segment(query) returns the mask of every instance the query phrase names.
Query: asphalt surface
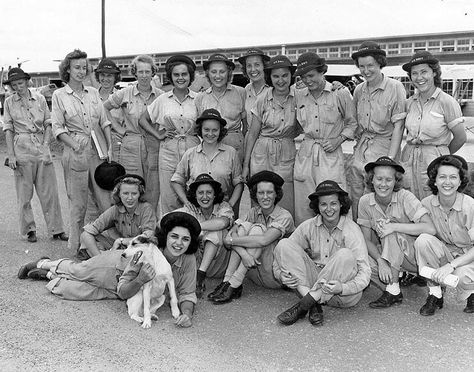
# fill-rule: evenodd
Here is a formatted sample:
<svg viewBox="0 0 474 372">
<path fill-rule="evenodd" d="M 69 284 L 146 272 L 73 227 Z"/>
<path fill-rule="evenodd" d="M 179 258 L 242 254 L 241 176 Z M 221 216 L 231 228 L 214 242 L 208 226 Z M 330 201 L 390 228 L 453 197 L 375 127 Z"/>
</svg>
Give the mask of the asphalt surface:
<svg viewBox="0 0 474 372">
<path fill-rule="evenodd" d="M 293 293 L 280 290 L 266 290 L 245 281 L 242 298 L 226 305 L 216 306 L 205 300 L 200 300 L 197 305 L 193 326 L 188 329 L 177 329 L 173 324 L 169 308 L 165 306 L 158 310 L 159 320 L 147 331 L 127 316 L 125 302 L 114 300 L 86 302 L 64 301 L 50 294 L 41 282 L 17 279 L 16 275 L 20 265 L 45 255 L 55 258 L 71 256 L 64 242 L 53 241 L 48 237 L 38 201 L 35 195 L 33 206 L 37 223 L 38 243 L 31 244 L 18 236 L 16 201 L 12 172 L 4 166 L 0 168 L 0 249 L 2 256 L 0 263 L 0 371 L 267 371 L 474 371 L 474 315 L 462 313 L 465 303 L 455 303 L 453 290 L 448 290 L 444 308 L 431 317 L 421 317 L 418 312 L 426 297 L 426 288 L 412 287 L 403 290 L 405 298 L 401 305 L 381 310 L 370 309 L 367 305 L 381 294 L 374 286 L 369 287 L 357 307 L 345 310 L 324 307 L 325 324 L 320 327 L 312 327 L 306 318 L 289 327 L 279 325 L 275 317 L 298 299 Z M 55 161 L 64 219 L 68 219 L 67 206 L 60 162 Z M 219 282 L 207 281 L 208 291 Z M 4 151 L 0 156 L 2 163 L 5 155 Z"/>
</svg>

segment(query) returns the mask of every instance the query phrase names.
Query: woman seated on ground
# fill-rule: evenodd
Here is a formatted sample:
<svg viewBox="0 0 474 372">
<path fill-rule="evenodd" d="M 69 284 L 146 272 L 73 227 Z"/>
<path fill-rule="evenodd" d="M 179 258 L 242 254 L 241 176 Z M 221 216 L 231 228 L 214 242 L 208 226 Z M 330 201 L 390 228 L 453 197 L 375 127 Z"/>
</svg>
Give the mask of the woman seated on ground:
<svg viewBox="0 0 474 372">
<path fill-rule="evenodd" d="M 242 293 L 242 283 L 246 275 L 256 284 L 268 288 L 281 288 L 281 283 L 273 276 L 273 250 L 280 239 L 287 236 L 293 232 L 294 228 L 293 218 L 289 212 L 276 204 L 282 199 L 283 194 L 282 187 L 285 181 L 278 175 L 270 171 L 262 171 L 252 176 L 247 183 L 250 191 L 250 197 L 258 205 L 250 209 L 245 218 L 237 220 L 225 238 L 224 242 L 232 251 L 223 282 L 207 297 L 216 304 L 223 304 L 240 297 Z"/>
<path fill-rule="evenodd" d="M 308 196 L 310 200 L 309 206 L 316 216 L 300 224 L 288 239 L 282 239 L 275 248 L 274 274 L 284 285 L 297 291 L 302 300 L 278 316 L 278 320 L 285 325 L 290 325 L 304 317 L 309 310 L 309 320 L 312 325 L 321 325 L 323 321 L 322 303 L 341 308 L 355 306 L 361 298 L 363 289 L 369 284 L 371 272 L 368 260 L 367 246 L 360 228 L 347 214 L 351 207 L 351 201 L 347 194 L 334 180 L 327 180 L 320 183 L 312 194 Z"/>
<path fill-rule="evenodd" d="M 155 272 L 149 264 L 134 264 L 135 259 L 123 258 L 121 250 L 109 250 L 88 260 L 79 263 L 67 258 L 52 261 L 48 258 L 44 258 L 21 267 L 18 274 L 19 279 L 29 278 L 39 280 L 49 280 L 47 287 L 53 294 L 67 300 L 127 299 L 133 296 L 139 291 L 143 284 L 154 278 Z M 195 292 L 196 278 L 196 260 L 194 255 L 198 246 L 198 239 L 201 229 L 198 221 L 189 214 L 182 212 L 171 212 L 161 220 L 158 236 L 158 246 L 171 265 L 176 288 L 176 292 L 181 313 L 174 323 L 179 327 L 188 327 L 192 325 L 194 306 L 197 301 Z"/>
<path fill-rule="evenodd" d="M 436 229 L 436 237 L 428 234 L 421 234 L 415 242 L 416 255 L 419 268 L 427 266 L 435 269 L 432 280 L 428 281 L 429 293 L 427 300 L 420 310 L 420 314 L 425 316 L 434 315 L 437 308 L 441 309 L 443 305 L 443 290 L 441 284 L 448 274 L 453 274 L 459 277 L 459 282 L 457 288 L 457 300 L 462 301 L 468 300 L 463 312 L 474 313 L 474 251 L 473 247 L 474 227 L 474 199 L 462 192 L 469 182 L 467 162 L 462 157 L 454 155 L 444 155 L 435 159 L 427 168 L 428 182 L 432 194 L 422 200 L 423 206 L 428 210 Z"/>
<path fill-rule="evenodd" d="M 116 184 L 112 193 L 112 197 L 115 204 L 104 212 L 94 221 L 84 226 L 84 230 L 81 236 L 81 240 L 80 257 L 86 258 L 95 256 L 108 249 L 117 249 L 120 245 L 125 246 L 129 243 L 130 239 L 138 235 L 142 235 L 151 238 L 155 235 L 156 219 L 152 206 L 144 200 L 145 188 L 145 182 L 143 178 L 137 175 L 126 174 L 116 180 Z"/>
<path fill-rule="evenodd" d="M 389 157 L 385 156 L 365 165 L 366 177 L 366 185 L 372 192 L 363 196 L 359 201 L 357 222 L 361 227 L 367 244 L 372 270 L 372 279 L 380 288 L 386 286 L 380 298 L 368 304 L 372 308 L 385 308 L 402 302 L 403 296 L 400 290 L 399 279 L 399 273 L 401 269 L 411 272 L 417 272 L 414 247 L 414 242 L 417 236 L 423 233 L 434 235 L 436 231 L 427 210 L 412 193 L 402 188 L 404 168 Z"/>
<path fill-rule="evenodd" d="M 231 206 L 227 202 L 223 201 L 224 195 L 222 191 L 221 184 L 213 179 L 210 175 L 203 173 L 197 177 L 195 181 L 189 185 L 187 196 L 188 203 L 177 211 L 183 211 L 192 215 L 200 222 L 202 232 L 201 232 L 199 248 L 197 254 L 198 269 L 197 273 L 196 294 L 200 299 L 206 289 L 205 282 L 205 277 L 216 278 L 222 278 L 226 269 L 230 253 L 224 246 L 223 242 L 224 238 L 233 222 L 234 216 Z"/>
</svg>

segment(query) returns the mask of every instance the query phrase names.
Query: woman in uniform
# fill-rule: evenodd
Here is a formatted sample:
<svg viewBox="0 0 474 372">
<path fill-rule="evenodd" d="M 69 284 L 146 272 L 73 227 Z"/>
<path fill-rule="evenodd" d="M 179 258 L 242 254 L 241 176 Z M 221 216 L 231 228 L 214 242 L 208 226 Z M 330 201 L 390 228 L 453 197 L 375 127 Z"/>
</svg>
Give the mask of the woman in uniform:
<svg viewBox="0 0 474 372">
<path fill-rule="evenodd" d="M 404 122 L 408 132 L 405 146 L 402 151 L 401 162 L 406 171 L 405 186 L 421 200 L 432 192 L 427 183 L 428 177 L 426 169 L 433 160 L 442 155 L 453 154 L 459 150 L 466 141 L 466 135 L 460 106 L 454 98 L 441 90 L 442 83 L 440 62 L 427 51 L 419 51 L 414 54 L 408 63 L 401 66 L 407 73 L 416 90 L 414 95 L 407 101 L 407 116 Z"/>
<path fill-rule="evenodd" d="M 29 242 L 37 242 L 36 229 L 31 203 L 34 187 L 38 196 L 48 230 L 54 239 L 69 240 L 64 230 L 56 176 L 49 146 L 51 139 L 51 116 L 44 97 L 28 89 L 29 75 L 19 68 L 12 68 L 8 74 L 8 79 L 3 83 L 12 86 L 14 94 L 8 97 L 5 102 L 3 131 L 5 131 L 8 157 L 6 164 L 14 171 L 19 215 L 20 235 L 26 235 Z"/>
</svg>

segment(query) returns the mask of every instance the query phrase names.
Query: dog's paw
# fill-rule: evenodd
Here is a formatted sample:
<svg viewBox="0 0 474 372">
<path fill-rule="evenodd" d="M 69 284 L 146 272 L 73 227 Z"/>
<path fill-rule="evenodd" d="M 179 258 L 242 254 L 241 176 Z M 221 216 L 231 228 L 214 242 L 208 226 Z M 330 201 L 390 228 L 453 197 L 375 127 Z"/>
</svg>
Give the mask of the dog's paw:
<svg viewBox="0 0 474 372">
<path fill-rule="evenodd" d="M 141 317 L 137 315 L 131 315 L 131 317 L 130 315 L 131 319 L 136 321 L 137 322 L 142 323 L 143 321 L 143 317 Z"/>
<path fill-rule="evenodd" d="M 158 316 L 156 314 L 152 314 L 151 316 L 151 320 L 153 321 L 157 321 L 158 320 Z"/>
<path fill-rule="evenodd" d="M 171 312 L 174 319 L 177 319 L 179 317 L 180 313 L 180 312 L 177 306 L 175 308 L 173 307 L 171 308 Z"/>
<path fill-rule="evenodd" d="M 142 328 L 146 329 L 151 328 L 151 319 L 147 320 L 144 320 L 142 324 Z"/>
</svg>

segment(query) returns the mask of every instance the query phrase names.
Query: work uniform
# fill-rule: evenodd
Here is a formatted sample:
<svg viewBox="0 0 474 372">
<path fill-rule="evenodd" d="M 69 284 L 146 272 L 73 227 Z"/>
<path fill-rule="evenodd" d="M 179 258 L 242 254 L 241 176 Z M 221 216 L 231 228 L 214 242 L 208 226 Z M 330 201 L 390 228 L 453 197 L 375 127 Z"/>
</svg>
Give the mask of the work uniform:
<svg viewBox="0 0 474 372">
<path fill-rule="evenodd" d="M 423 199 L 421 203 L 429 212 L 437 232 L 436 237 L 428 234 L 422 234 L 416 239 L 415 244 L 416 255 L 419 268 L 426 266 L 437 269 L 458 257 L 466 254 L 473 248 L 474 240 L 474 199 L 469 196 L 462 193 L 457 193 L 455 202 L 449 211 L 442 208 L 437 195 L 431 195 Z M 457 286 L 457 299 L 464 302 L 470 295 L 474 293 L 474 261 L 471 262 L 461 266 L 456 267 L 453 274 L 459 277 L 459 282 Z M 438 284 L 432 283 L 433 286 Z"/>
<path fill-rule="evenodd" d="M 358 215 L 357 223 L 361 226 L 372 230 L 372 240 L 377 247 L 381 255 L 394 269 L 400 271 L 404 260 L 413 265 L 416 265 L 414 247 L 416 236 L 397 232 L 392 233 L 380 239 L 376 234 L 376 225 L 379 220 L 387 220 L 391 223 L 399 223 L 403 224 L 414 223 L 419 223 L 421 218 L 429 212 L 414 195 L 409 191 L 402 189 L 397 192 L 393 192 L 391 200 L 385 212 L 384 212 L 375 199 L 375 193 L 371 193 L 363 195 L 359 202 Z M 372 270 L 372 276 L 374 280 L 378 281 L 378 266 L 376 261 L 371 256 L 369 260 Z"/>
<path fill-rule="evenodd" d="M 302 285 L 310 288 L 310 292 L 314 292 L 321 288 L 321 284 L 326 281 L 337 280 L 342 284 L 342 293 L 337 295 L 322 293 L 321 302 L 338 307 L 348 307 L 356 305 L 362 297 L 362 291 L 369 283 L 371 274 L 366 243 L 359 226 L 346 216 L 341 216 L 337 225 L 330 232 L 323 222 L 321 214 L 300 224 L 288 239 L 282 239 L 275 248 L 274 273 L 275 277 L 280 278 L 282 272 L 290 273 L 294 277 L 298 278 L 298 282 Z"/>
<path fill-rule="evenodd" d="M 171 89 L 171 91 L 164 93 L 153 102 L 148 108 L 148 112 L 152 122 L 157 125 L 160 130 L 166 129 L 166 137 L 160 143 L 159 162 L 160 166 L 159 179 L 160 179 L 161 211 L 164 215 L 180 207 L 178 196 L 172 188 L 170 180 L 174 173 L 178 164 L 186 150 L 199 144 L 199 137 L 196 135 L 195 124 L 197 116 L 197 109 L 195 105 L 196 92 L 189 91 L 184 100 L 180 102 Z"/>
<path fill-rule="evenodd" d="M 121 238 L 132 238 L 139 235 L 142 235 L 148 238 L 153 238 L 155 234 L 156 222 L 156 218 L 151 204 L 144 202 L 139 202 L 133 214 L 130 215 L 122 204 L 112 206 L 103 213 L 94 221 L 84 226 L 84 230 L 95 237 L 99 244 L 99 250 L 107 250 L 111 248 L 116 239 Z"/>
<path fill-rule="evenodd" d="M 406 141 L 407 143 L 403 149 L 401 159 L 401 164 L 405 169 L 405 187 L 415 194 L 420 200 L 432 193 L 427 183 L 428 179 L 427 170 L 428 165 L 435 159 L 440 156 L 450 154 L 448 146 L 452 139 L 452 129 L 460 124 L 464 127 L 461 109 L 459 105 L 455 99 L 437 87 L 432 96 L 423 105 L 417 92 L 407 101 L 407 116 L 405 120 L 405 126 L 408 131 Z"/>
<path fill-rule="evenodd" d="M 296 90 L 295 99 L 297 119 L 304 131 L 305 135 L 296 156 L 294 167 L 295 222 L 298 225 L 307 219 L 314 217 L 314 213 L 309 206 L 307 196 L 313 192 L 318 184 L 326 180 L 332 180 L 338 183 L 342 189 L 346 189 L 346 182 L 343 151 L 341 145 L 334 152 L 325 152 L 321 144 L 323 141 L 340 137 L 353 138 L 357 127 L 354 108 L 350 92 L 346 89 L 332 91 L 332 83 L 326 82 L 325 86 L 319 97 L 315 99 L 307 88 Z"/>
<path fill-rule="evenodd" d="M 250 83 L 245 86 L 245 92 L 246 96 L 245 103 L 245 108 L 248 125 L 249 130 L 250 128 L 252 119 L 252 115 L 251 111 L 254 106 L 256 101 L 259 96 L 264 95 L 264 93 L 271 87 L 265 83 L 260 89 L 259 91 L 256 91 L 253 83 Z"/>
<path fill-rule="evenodd" d="M 46 285 L 47 289 L 53 294 L 66 300 L 86 300 L 121 299 L 121 286 L 135 279 L 138 274 L 130 264 L 130 258 L 123 258 L 121 249 L 104 252 L 87 260 L 79 263 L 69 259 L 64 259 L 49 271 L 57 276 Z M 171 265 L 177 296 L 179 304 L 185 301 L 198 302 L 195 294 L 196 278 L 196 260 L 194 255 L 182 254 Z M 165 258 L 170 262 L 175 259 L 164 252 Z"/>
<path fill-rule="evenodd" d="M 221 230 L 210 231 L 202 230 L 199 240 L 200 243 L 198 251 L 196 253 L 197 263 L 197 267 L 199 267 L 204 253 L 204 249 L 207 242 L 214 244 L 217 248 L 217 251 L 209 267 L 206 271 L 206 277 L 211 278 L 219 278 L 223 277 L 227 266 L 230 255 L 230 250 L 227 250 L 224 246 L 224 237 L 227 235 L 229 227 Z M 213 206 L 213 210 L 209 218 L 206 218 L 199 208 L 197 213 L 185 206 L 177 210 L 190 214 L 196 218 L 200 223 L 214 219 L 226 217 L 229 221 L 229 226 L 232 226 L 234 219 L 234 214 L 231 206 L 226 202 L 224 201 Z"/>
<path fill-rule="evenodd" d="M 126 173 L 136 174 L 143 177 L 146 181 L 146 198 L 156 210 L 157 208 L 160 194 L 159 173 L 159 141 L 153 137 L 144 133 L 140 128 L 138 123 L 141 116 L 147 109 L 147 108 L 163 91 L 153 86 L 151 92 L 146 96 L 142 95 L 138 89 L 137 83 L 117 91 L 105 101 L 116 109 L 121 108 L 125 122 L 125 132 L 123 137 L 119 155 L 119 163 L 124 166 Z M 156 131 L 159 128 L 155 126 Z"/>
<path fill-rule="evenodd" d="M 283 178 L 285 182 L 282 187 L 283 191 L 283 197 L 279 205 L 294 215 L 295 211 L 294 204 L 293 170 L 294 166 L 296 151 L 294 139 L 299 133 L 300 128 L 296 120 L 295 99 L 293 91 L 290 91 L 284 102 L 280 103 L 273 99 L 273 88 L 269 88 L 257 98 L 256 102 L 252 110 L 252 114 L 261 122 L 261 129 L 253 149 L 250 159 L 250 176 L 264 170 L 275 172 Z"/>
<path fill-rule="evenodd" d="M 71 86 L 67 85 L 55 91 L 52 98 L 52 125 L 53 133 L 56 138 L 65 132 L 81 146 L 77 152 L 68 146 L 64 147 L 62 162 L 70 210 L 70 222 L 69 247 L 75 250 L 79 249 L 80 237 L 84 223 L 88 201 L 88 194 L 90 190 L 93 201 L 98 207 L 100 214 L 111 206 L 111 199 L 109 191 L 104 190 L 97 185 L 94 178 L 95 169 L 102 161 L 99 157 L 98 152 L 91 138 L 91 130 L 102 130 L 110 124 L 96 88 L 84 86 L 82 97 L 72 90 Z"/>
<path fill-rule="evenodd" d="M 258 260 L 261 264 L 247 272 L 246 276 L 256 284 L 268 288 L 281 288 L 280 277 L 276 278 L 273 273 L 274 251 L 275 247 L 280 239 L 287 237 L 294 231 L 295 227 L 293 218 L 289 212 L 278 205 L 275 205 L 274 210 L 267 216 L 264 215 L 260 206 L 252 207 L 248 212 L 245 218 L 236 220 L 235 225 L 243 227 L 248 235 L 264 235 L 268 229 L 273 228 L 279 230 L 280 236 L 273 242 L 262 248 L 262 252 Z"/>
<path fill-rule="evenodd" d="M 225 200 L 228 201 L 232 195 L 234 189 L 238 184 L 243 183 L 242 174 L 242 165 L 238 158 L 236 150 L 232 147 L 219 142 L 217 152 L 210 157 L 205 153 L 201 144 L 187 150 L 176 167 L 176 170 L 171 179 L 171 182 L 175 182 L 181 184 L 186 190 L 192 182 L 193 183 L 198 176 L 203 173 L 209 174 L 212 178 L 220 183 L 225 196 Z"/>
<path fill-rule="evenodd" d="M 353 99 L 358 124 L 357 135 L 358 139 L 354 148 L 354 152 L 352 160 L 348 168 L 347 180 L 350 187 L 350 195 L 353 202 L 357 204 L 365 189 L 364 180 L 365 175 L 364 166 L 368 163 L 374 161 L 383 156 L 387 156 L 390 150 L 392 136 L 394 128 L 394 124 L 405 117 L 405 110 L 406 92 L 401 82 L 387 77 L 383 75 L 383 81 L 375 90 L 371 91 L 366 81 L 355 88 Z"/>
<path fill-rule="evenodd" d="M 119 155 L 123 137 L 125 133 L 126 128 L 122 110 L 119 108 L 110 110 L 110 114 L 115 125 L 111 125 L 112 152 L 112 160 L 119 162 Z M 118 89 L 114 88 L 112 94 L 118 91 Z M 104 100 L 101 95 L 102 102 Z M 100 87 L 99 92 L 100 94 L 101 89 Z"/>
<path fill-rule="evenodd" d="M 58 234 L 64 231 L 58 192 L 56 173 L 52 161 L 49 146 L 43 145 L 43 136 L 47 127 L 51 125 L 51 115 L 44 96 L 29 90 L 29 98 L 24 100 L 16 93 L 8 97 L 5 102 L 3 132 L 11 131 L 13 135 L 13 143 L 15 155 L 17 162 L 17 168 L 14 172 L 15 184 L 19 214 L 19 222 L 20 234 L 24 235 L 31 231 L 37 231 L 31 204 L 31 200 L 33 196 L 33 189 L 35 188 L 40 202 L 48 230 L 51 235 Z"/>
<path fill-rule="evenodd" d="M 246 118 L 245 100 L 246 94 L 244 88 L 230 84 L 229 83 L 226 89 L 220 96 L 213 92 L 212 86 L 203 92 L 198 93 L 195 102 L 199 117 L 204 110 L 212 108 L 218 110 L 221 115 L 227 122 L 226 127 L 228 131 L 222 142 L 236 149 L 240 162 L 243 162 L 244 152 L 244 137 L 242 131 L 242 120 Z"/>
</svg>

